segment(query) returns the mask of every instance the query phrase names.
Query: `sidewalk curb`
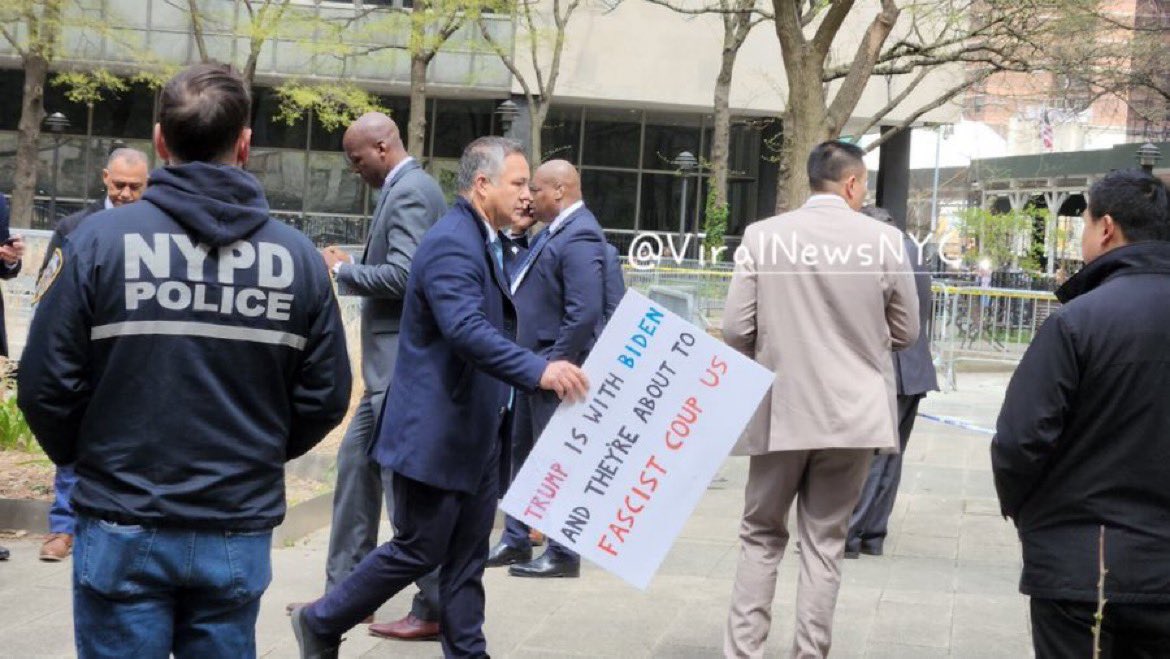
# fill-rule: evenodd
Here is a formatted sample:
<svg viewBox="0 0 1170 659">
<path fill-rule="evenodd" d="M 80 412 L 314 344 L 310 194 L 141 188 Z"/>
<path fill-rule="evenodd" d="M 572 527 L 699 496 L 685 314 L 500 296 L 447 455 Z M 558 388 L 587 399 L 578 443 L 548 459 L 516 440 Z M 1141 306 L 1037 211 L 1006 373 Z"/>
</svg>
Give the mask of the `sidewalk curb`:
<svg viewBox="0 0 1170 659">
<path fill-rule="evenodd" d="M 48 501 L 25 499 L 8 499 L 0 498 L 0 529 L 9 530 L 25 530 L 32 534 L 43 534 L 48 532 L 48 516 L 51 505 Z"/>
</svg>

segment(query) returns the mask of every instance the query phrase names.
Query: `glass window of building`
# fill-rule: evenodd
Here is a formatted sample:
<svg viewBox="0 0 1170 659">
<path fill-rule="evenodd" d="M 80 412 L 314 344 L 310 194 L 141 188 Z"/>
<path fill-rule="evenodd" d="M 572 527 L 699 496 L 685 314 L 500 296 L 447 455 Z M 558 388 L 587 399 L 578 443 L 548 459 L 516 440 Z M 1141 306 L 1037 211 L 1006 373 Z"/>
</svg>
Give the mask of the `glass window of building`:
<svg viewBox="0 0 1170 659">
<path fill-rule="evenodd" d="M 638 228 L 646 231 L 679 232 L 682 225 L 685 232 L 692 232 L 697 230 L 696 220 L 702 209 L 696 202 L 700 194 L 700 177 L 694 174 L 683 176 L 676 174 L 644 173 L 642 177 L 641 204 L 641 221 Z M 683 210 L 681 202 L 684 179 L 686 184 L 686 197 L 685 222 L 679 219 Z"/>
<path fill-rule="evenodd" d="M 622 229 L 631 230 L 635 228 L 637 197 L 638 174 L 631 172 L 610 171 L 585 169 L 581 172 L 583 199 L 605 229 Z"/>
<path fill-rule="evenodd" d="M 441 99 L 436 101 L 432 156 L 439 158 L 459 158 L 467 145 L 476 138 L 492 134 L 492 120 L 496 103 L 490 100 L 468 101 Z"/>
<path fill-rule="evenodd" d="M 641 112 L 634 110 L 618 110 L 586 108 L 584 112 L 585 116 L 585 143 L 581 157 L 582 165 L 628 168 L 638 168 L 641 137 Z"/>
<path fill-rule="evenodd" d="M 578 165 L 579 159 L 581 128 L 581 108 L 550 108 L 541 132 L 542 161 L 562 159 Z"/>
<path fill-rule="evenodd" d="M 279 111 L 279 99 L 271 89 L 260 87 L 254 89 L 252 108 L 252 145 L 260 147 L 271 147 L 289 149 L 305 149 L 308 138 L 308 133 L 304 118 L 300 118 L 290 125 L 275 119 Z"/>
<path fill-rule="evenodd" d="M 247 170 L 257 176 L 264 188 L 270 207 L 277 211 L 301 211 L 305 188 L 306 160 L 304 149 L 279 149 L 264 147 L 254 147 L 251 152 L 247 166 Z"/>
<path fill-rule="evenodd" d="M 701 155 L 701 141 L 700 117 L 696 115 L 656 115 L 647 115 L 645 137 L 642 159 L 642 168 L 648 170 L 659 170 L 674 171 L 673 159 L 686 150 L 697 158 Z"/>
<path fill-rule="evenodd" d="M 318 152 L 314 151 L 309 154 L 309 184 L 305 192 L 305 211 L 338 214 L 361 214 L 363 210 L 363 197 L 367 187 L 356 174 L 351 171 L 343 152 Z"/>
</svg>

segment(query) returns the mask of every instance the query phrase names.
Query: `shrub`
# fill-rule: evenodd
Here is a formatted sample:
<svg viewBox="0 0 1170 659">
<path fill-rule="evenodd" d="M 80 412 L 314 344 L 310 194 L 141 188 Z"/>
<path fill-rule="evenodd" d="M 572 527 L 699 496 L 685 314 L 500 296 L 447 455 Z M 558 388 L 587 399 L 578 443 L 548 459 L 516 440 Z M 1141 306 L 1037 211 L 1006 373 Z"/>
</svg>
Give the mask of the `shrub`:
<svg viewBox="0 0 1170 659">
<path fill-rule="evenodd" d="M 0 367 L 0 450 L 15 450 L 27 452 L 39 452 L 39 447 L 29 426 L 17 404 L 13 362 L 5 360 Z"/>
</svg>

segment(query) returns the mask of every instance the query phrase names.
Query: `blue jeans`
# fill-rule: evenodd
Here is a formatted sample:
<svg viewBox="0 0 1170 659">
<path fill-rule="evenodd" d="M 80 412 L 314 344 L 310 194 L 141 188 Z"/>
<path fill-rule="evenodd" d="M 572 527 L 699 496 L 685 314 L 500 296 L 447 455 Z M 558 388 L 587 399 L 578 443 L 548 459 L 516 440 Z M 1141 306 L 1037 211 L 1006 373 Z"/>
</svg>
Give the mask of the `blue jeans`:
<svg viewBox="0 0 1170 659">
<path fill-rule="evenodd" d="M 74 615 L 76 648 L 80 659 L 127 657 L 138 659 L 164 659 L 173 653 L 176 658 L 256 658 L 255 627 L 261 597 L 271 581 L 271 530 L 248 532 L 203 531 L 119 525 L 79 515 L 74 548 Z"/>
<path fill-rule="evenodd" d="M 77 477 L 72 464 L 58 466 L 55 473 L 54 482 L 54 500 L 49 511 L 49 529 L 51 533 L 59 533 L 74 534 L 75 526 L 75 518 L 71 506 L 70 499 L 72 491 L 77 481 Z"/>
</svg>

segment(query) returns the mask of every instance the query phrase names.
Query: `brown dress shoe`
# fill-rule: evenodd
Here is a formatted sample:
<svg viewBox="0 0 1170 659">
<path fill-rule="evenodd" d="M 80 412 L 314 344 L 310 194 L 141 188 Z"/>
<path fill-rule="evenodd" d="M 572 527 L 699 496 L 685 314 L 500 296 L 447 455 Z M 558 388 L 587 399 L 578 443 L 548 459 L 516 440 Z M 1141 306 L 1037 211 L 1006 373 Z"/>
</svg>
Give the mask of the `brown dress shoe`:
<svg viewBox="0 0 1170 659">
<path fill-rule="evenodd" d="M 39 557 L 41 561 L 52 562 L 59 562 L 69 557 L 72 551 L 73 537 L 71 534 L 63 533 L 52 533 L 47 536 L 45 541 L 41 549 Z"/>
<path fill-rule="evenodd" d="M 390 623 L 371 624 L 368 628 L 370 635 L 382 638 L 402 640 L 438 640 L 440 633 L 440 623 L 421 620 L 410 613 L 401 619 Z"/>
<path fill-rule="evenodd" d="M 294 602 L 286 605 L 286 615 L 290 615 L 294 609 L 307 606 L 313 602 Z M 374 615 L 371 614 L 362 620 L 360 624 L 371 624 L 374 620 Z"/>
</svg>

